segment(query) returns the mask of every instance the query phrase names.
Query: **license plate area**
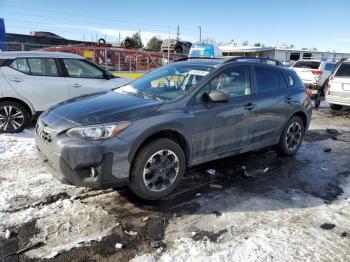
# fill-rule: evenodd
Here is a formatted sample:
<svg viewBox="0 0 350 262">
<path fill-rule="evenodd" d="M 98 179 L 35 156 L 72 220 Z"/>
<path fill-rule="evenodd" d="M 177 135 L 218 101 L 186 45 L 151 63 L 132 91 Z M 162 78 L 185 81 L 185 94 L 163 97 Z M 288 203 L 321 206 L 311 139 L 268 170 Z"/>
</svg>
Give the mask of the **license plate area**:
<svg viewBox="0 0 350 262">
<path fill-rule="evenodd" d="M 346 91 L 350 91 L 350 84 L 343 84 L 343 90 Z"/>
</svg>

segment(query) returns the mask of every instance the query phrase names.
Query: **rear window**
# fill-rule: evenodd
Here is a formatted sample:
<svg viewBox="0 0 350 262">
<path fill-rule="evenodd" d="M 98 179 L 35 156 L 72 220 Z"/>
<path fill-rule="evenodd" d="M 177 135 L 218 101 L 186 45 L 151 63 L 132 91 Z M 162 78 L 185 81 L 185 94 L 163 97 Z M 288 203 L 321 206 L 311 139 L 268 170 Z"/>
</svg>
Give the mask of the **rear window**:
<svg viewBox="0 0 350 262">
<path fill-rule="evenodd" d="M 297 68 L 314 69 L 318 69 L 320 65 L 320 62 L 314 61 L 298 61 L 292 66 Z"/>
<path fill-rule="evenodd" d="M 342 63 L 338 69 L 335 75 L 336 76 L 350 76 L 350 63 Z"/>
</svg>

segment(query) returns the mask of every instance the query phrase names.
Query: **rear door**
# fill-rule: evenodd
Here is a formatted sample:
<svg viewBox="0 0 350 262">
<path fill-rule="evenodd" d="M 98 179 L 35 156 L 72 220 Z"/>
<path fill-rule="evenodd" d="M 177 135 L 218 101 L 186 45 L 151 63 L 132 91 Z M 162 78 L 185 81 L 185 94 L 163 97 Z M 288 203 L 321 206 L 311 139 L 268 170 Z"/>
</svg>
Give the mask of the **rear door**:
<svg viewBox="0 0 350 262">
<path fill-rule="evenodd" d="M 34 107 L 36 111 L 44 111 L 53 105 L 68 99 L 69 97 L 69 92 L 67 84 L 61 75 L 57 66 L 56 59 L 52 58 L 17 58 L 9 66 L 2 69 L 4 75 L 19 97 L 21 97 L 30 102 Z"/>
<path fill-rule="evenodd" d="M 280 70 L 271 66 L 258 65 L 254 65 L 255 79 L 255 88 L 256 92 L 255 96 L 256 104 L 256 123 L 254 127 L 254 142 L 258 144 L 260 143 L 266 145 L 273 143 L 276 139 L 281 129 L 282 129 L 292 110 L 293 98 L 292 90 L 288 86 L 285 78 Z"/>
<path fill-rule="evenodd" d="M 70 93 L 71 98 L 85 94 L 95 92 L 110 90 L 116 87 L 116 83 L 114 81 L 106 79 L 104 71 L 96 66 L 83 59 L 62 59 L 63 65 L 63 70 L 65 70 L 66 78 L 69 87 Z"/>
<path fill-rule="evenodd" d="M 205 85 L 195 97 L 192 107 L 193 113 L 195 117 L 195 122 L 193 126 L 192 135 L 193 153 L 197 159 L 218 153 L 222 153 L 247 146 L 250 142 L 253 132 L 255 106 L 251 96 L 252 92 L 251 83 L 251 72 L 249 66 L 243 65 L 236 65 L 234 66 L 229 66 L 217 73 L 217 75 Z M 223 103 L 214 103 L 209 107 L 201 100 L 204 93 L 208 94 L 214 90 L 222 91 L 230 94 L 230 101 Z"/>
</svg>

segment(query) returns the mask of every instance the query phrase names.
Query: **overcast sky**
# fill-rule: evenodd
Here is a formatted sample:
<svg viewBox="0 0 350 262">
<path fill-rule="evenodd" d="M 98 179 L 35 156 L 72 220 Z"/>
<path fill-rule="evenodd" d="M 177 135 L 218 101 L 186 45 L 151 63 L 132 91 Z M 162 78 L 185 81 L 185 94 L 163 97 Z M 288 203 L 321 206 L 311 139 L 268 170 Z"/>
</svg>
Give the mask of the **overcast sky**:
<svg viewBox="0 0 350 262">
<path fill-rule="evenodd" d="M 202 38 L 212 38 L 219 42 L 227 42 L 233 39 L 240 44 L 247 40 L 251 43 L 261 42 L 268 46 L 280 45 L 285 43 L 294 45 L 299 48 L 310 48 L 315 47 L 321 50 L 332 50 L 350 52 L 350 0 L 335 0 L 331 1 L 319 0 L 299 0 L 281 1 L 273 0 L 255 1 L 191 0 L 162 1 L 158 0 L 110 1 L 59 0 L 55 1 L 35 0 L 0 0 L 0 17 L 4 18 L 7 32 L 27 34 L 31 31 L 49 31 L 67 38 L 91 41 L 106 36 L 108 42 L 117 42 L 120 33 L 122 39 L 126 36 L 140 30 L 144 42 L 154 35 L 164 39 L 168 37 L 169 26 L 172 37 L 176 35 L 177 24 L 180 26 L 180 35 L 182 39 L 194 42 L 199 40 L 199 31 L 198 26 L 202 26 Z"/>
</svg>

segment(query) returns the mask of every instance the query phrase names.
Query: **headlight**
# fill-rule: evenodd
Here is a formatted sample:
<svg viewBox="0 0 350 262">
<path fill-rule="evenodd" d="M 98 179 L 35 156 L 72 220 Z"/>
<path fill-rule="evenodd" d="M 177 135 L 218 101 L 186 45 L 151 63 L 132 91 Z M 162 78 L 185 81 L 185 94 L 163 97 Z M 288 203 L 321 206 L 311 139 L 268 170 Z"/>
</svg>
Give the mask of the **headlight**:
<svg viewBox="0 0 350 262">
<path fill-rule="evenodd" d="M 66 133 L 67 136 L 72 137 L 79 138 L 83 138 L 93 140 L 105 139 L 117 136 L 120 133 L 128 127 L 132 123 L 128 122 L 118 122 L 120 123 L 112 124 L 107 124 L 95 125 L 78 127 L 69 129 Z"/>
</svg>

